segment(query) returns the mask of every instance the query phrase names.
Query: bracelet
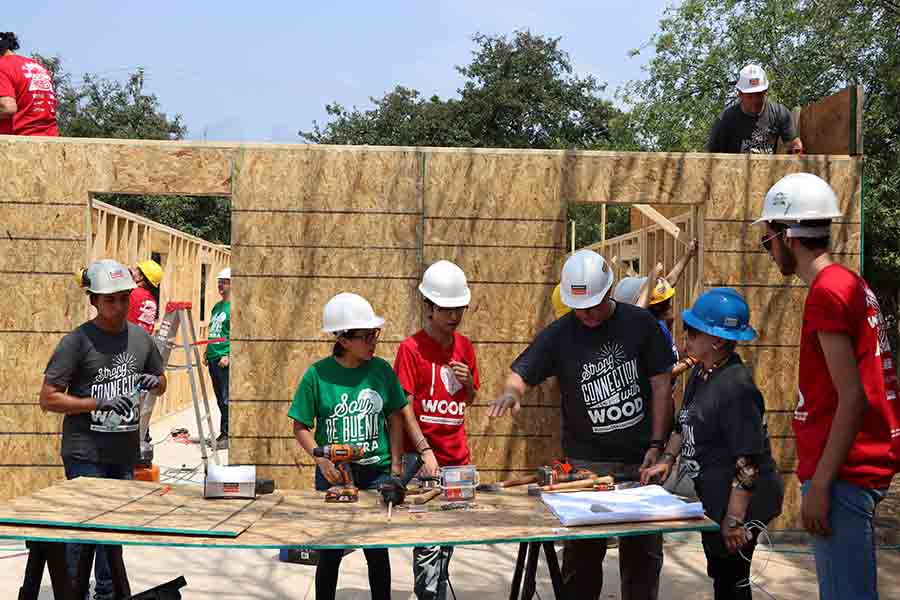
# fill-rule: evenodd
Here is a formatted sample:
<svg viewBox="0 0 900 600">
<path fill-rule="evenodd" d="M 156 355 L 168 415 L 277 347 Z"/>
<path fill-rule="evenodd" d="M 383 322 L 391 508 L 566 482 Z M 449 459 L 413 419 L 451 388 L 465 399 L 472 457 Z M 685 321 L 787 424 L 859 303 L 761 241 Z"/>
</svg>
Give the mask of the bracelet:
<svg viewBox="0 0 900 600">
<path fill-rule="evenodd" d="M 650 445 L 650 449 L 657 449 L 664 450 L 666 446 L 665 440 L 659 439 L 654 439 L 656 440 L 651 440 Z"/>
<path fill-rule="evenodd" d="M 433 452 L 432 448 L 430 446 L 426 446 L 426 447 L 419 450 L 418 449 L 418 454 L 420 455 L 427 451 L 431 451 Z"/>
<path fill-rule="evenodd" d="M 673 465 L 676 460 L 676 456 L 672 453 L 667 451 L 662 453 L 660 457 L 660 461 L 670 461 Z"/>
</svg>

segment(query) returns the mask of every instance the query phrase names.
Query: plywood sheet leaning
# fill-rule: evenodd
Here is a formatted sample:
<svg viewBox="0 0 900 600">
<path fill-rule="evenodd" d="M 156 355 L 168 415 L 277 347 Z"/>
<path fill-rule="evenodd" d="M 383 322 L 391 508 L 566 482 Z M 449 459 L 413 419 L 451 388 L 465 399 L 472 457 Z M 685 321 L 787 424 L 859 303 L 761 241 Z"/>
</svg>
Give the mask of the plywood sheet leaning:
<svg viewBox="0 0 900 600">
<path fill-rule="evenodd" d="M 245 500 L 211 501 L 204 499 L 199 489 L 132 481 L 125 481 L 82 477 L 62 482 L 24 497 L 17 498 L 0 510 L 0 523 L 15 525 L 36 525 L 144 533 L 165 533 L 235 538 L 282 501 L 281 494 L 272 494 Z"/>
<path fill-rule="evenodd" d="M 854 155 L 863 155 L 863 120 L 864 86 L 858 85 L 845 88 L 832 95 L 801 107 L 797 129 L 807 154 Z"/>
</svg>

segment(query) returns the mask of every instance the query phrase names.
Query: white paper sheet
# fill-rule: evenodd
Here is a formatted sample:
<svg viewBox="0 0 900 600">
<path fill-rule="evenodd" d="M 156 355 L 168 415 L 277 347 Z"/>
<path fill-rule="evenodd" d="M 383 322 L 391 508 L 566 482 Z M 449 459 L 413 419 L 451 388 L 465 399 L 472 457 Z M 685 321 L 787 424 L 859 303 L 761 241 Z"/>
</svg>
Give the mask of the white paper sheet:
<svg viewBox="0 0 900 600">
<path fill-rule="evenodd" d="M 559 519 L 563 526 L 573 526 L 631 522 L 659 521 L 702 518 L 704 514 L 702 503 L 698 502 L 688 503 L 671 494 L 657 484 L 630 489 L 601 492 L 591 491 L 568 493 L 544 493 L 541 498 L 545 504 Z"/>
</svg>

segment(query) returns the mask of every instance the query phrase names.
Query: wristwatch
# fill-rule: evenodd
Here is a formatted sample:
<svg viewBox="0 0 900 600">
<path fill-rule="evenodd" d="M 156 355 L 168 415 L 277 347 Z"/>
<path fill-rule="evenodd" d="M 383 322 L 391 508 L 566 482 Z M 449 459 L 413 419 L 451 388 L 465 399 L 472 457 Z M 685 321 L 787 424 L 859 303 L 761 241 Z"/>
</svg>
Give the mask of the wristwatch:
<svg viewBox="0 0 900 600">
<path fill-rule="evenodd" d="M 733 529 L 743 527 L 745 524 L 743 520 L 736 517 L 732 515 L 726 515 L 725 522 L 728 528 Z"/>
</svg>

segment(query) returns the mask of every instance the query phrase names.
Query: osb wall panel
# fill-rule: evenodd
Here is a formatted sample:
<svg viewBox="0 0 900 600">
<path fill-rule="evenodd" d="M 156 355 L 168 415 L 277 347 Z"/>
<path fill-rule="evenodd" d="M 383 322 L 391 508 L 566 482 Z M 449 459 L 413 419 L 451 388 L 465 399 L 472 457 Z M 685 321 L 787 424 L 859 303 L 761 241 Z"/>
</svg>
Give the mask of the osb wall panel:
<svg viewBox="0 0 900 600">
<path fill-rule="evenodd" d="M 281 400 L 284 410 L 306 364 L 328 353 L 329 343 L 317 328 L 323 302 L 336 291 L 355 290 L 370 298 L 389 324 L 379 353 L 391 360 L 395 343 L 420 326 L 421 303 L 415 288 L 422 271 L 433 258 L 452 256 L 472 272 L 474 302 L 462 330 L 476 341 L 483 383 L 479 401 L 489 402 L 508 370 L 509 363 L 550 315 L 548 297 L 563 255 L 566 201 L 703 205 L 707 219 L 736 221 L 742 246 L 730 246 L 731 254 L 751 254 L 749 266 L 728 261 L 726 268 L 755 272 L 760 254 L 745 223 L 757 216 L 767 187 L 788 172 L 811 171 L 823 175 L 837 189 L 848 215 L 859 214 L 859 161 L 842 157 L 754 157 L 696 154 L 650 154 L 518 151 L 198 145 L 171 143 L 9 140 L 0 142 L 0 201 L 85 204 L 88 192 L 233 194 L 237 243 L 235 250 L 234 399 L 235 427 L 259 439 L 234 438 L 234 458 L 258 456 L 287 462 L 260 468 L 285 487 L 311 485 L 311 472 L 294 464 L 294 447 L 276 410 L 253 416 L 254 400 Z M 558 397 L 542 389 L 529 397 L 518 420 L 492 423 L 474 406 L 470 410 L 474 447 L 492 459 L 482 470 L 487 479 L 524 471 L 558 453 L 558 421 L 552 409 Z M 768 356 L 773 352 L 793 352 L 790 334 L 798 319 L 774 314 L 796 312 L 803 288 L 774 289 L 746 286 L 755 314 L 774 319 L 759 343 L 744 350 L 771 408 L 778 407 L 779 459 L 789 467 L 790 374 L 779 366 L 795 357 Z M 21 342 L 44 363 L 58 335 L 32 341 L 34 334 L 0 333 L 0 354 L 11 355 Z M 40 465 L 13 479 L 1 493 L 29 490 L 61 471 Z M 37 322 L 20 307 L 37 305 L 36 294 L 5 310 L 17 310 L 21 332 Z M 338 222 L 359 212 L 367 224 L 356 236 L 345 235 Z M 36 238 L 54 238 L 50 215 L 45 225 L 20 227 Z M 20 408 L 34 419 L 34 391 Z M 33 443 L 50 447 L 50 435 L 42 442 L 15 442 L 15 449 Z M 857 254 L 851 229 L 845 254 Z M 764 269 L 766 280 L 744 282 L 770 286 L 771 269 Z M 80 320 L 73 317 L 55 323 L 69 329 Z M 328 252 L 326 236 L 337 240 L 338 251 Z M 298 226 L 278 228 L 288 214 Z M 717 253 L 706 253 L 705 266 L 719 259 Z M 76 228 L 70 241 L 84 239 L 85 232 Z M 59 291 L 63 298 L 80 298 L 80 293 Z M 13 381 L 4 364 L 0 381 Z M 265 447 L 267 436 L 281 442 Z M 308 227 L 316 218 L 321 227 Z"/>
<path fill-rule="evenodd" d="M 854 124 L 857 132 L 857 147 L 861 153 L 862 141 L 862 123 L 860 118 L 856 124 L 853 120 L 862 115 L 863 97 L 862 86 L 854 86 L 843 89 L 832 95 L 801 108 L 797 130 L 798 136 L 803 140 L 804 150 L 807 154 L 849 154 L 858 152 L 851 141 Z M 857 110 L 852 109 L 853 95 L 857 96 Z"/>
<path fill-rule="evenodd" d="M 421 180 L 420 164 L 422 156 L 419 151 L 402 149 L 295 146 L 271 149 L 264 147 L 239 149 L 235 166 L 234 209 L 241 210 L 285 211 L 334 211 L 412 213 L 420 212 L 419 192 Z"/>
</svg>

